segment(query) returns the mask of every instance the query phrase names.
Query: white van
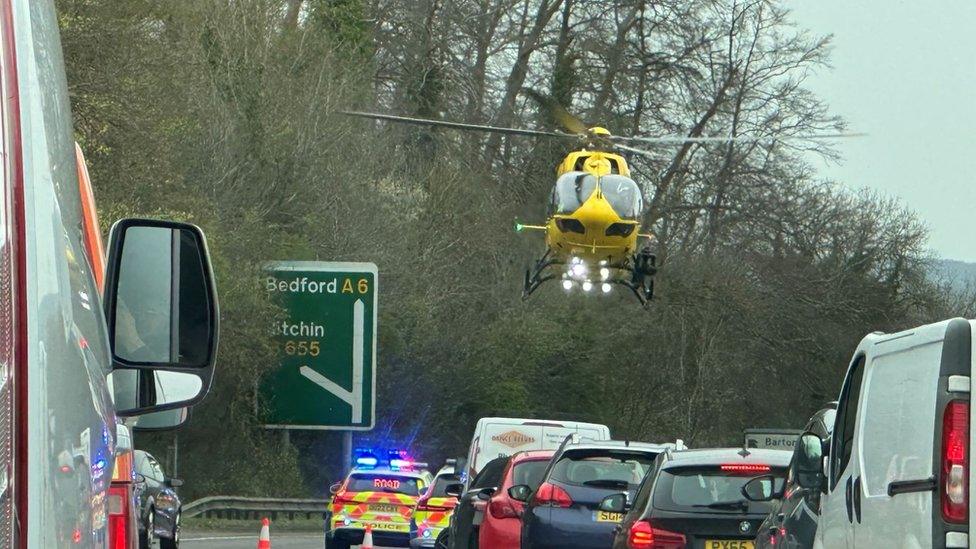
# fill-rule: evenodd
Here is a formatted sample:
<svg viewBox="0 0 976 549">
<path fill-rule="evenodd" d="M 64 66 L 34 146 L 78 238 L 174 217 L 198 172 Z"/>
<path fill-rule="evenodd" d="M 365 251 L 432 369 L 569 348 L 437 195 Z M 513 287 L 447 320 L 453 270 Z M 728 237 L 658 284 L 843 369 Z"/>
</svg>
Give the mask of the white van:
<svg viewBox="0 0 976 549">
<path fill-rule="evenodd" d="M 815 546 L 825 548 L 924 547 L 969 548 L 970 542 L 969 526 L 972 522 L 970 457 L 972 453 L 970 391 L 973 362 L 973 321 L 954 319 L 893 334 L 874 333 L 864 338 L 856 351 L 843 382 L 829 449 L 810 432 L 801 437 L 797 454 L 798 479 L 803 487 L 823 490 L 821 516 Z"/>
<path fill-rule="evenodd" d="M 606 425 L 580 422 L 493 417 L 480 419 L 477 423 L 469 450 L 466 470 L 467 478 L 471 478 L 493 459 L 522 451 L 558 448 L 568 435 L 576 433 L 583 439 L 590 439 L 596 441 L 610 440 L 610 431 Z"/>
</svg>

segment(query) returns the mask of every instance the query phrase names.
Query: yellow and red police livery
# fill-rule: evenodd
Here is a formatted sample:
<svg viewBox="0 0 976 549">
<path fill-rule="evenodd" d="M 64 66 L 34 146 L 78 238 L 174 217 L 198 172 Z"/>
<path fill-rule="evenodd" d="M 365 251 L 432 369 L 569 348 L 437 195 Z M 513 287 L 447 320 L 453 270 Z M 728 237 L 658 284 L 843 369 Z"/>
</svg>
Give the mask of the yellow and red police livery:
<svg viewBox="0 0 976 549">
<path fill-rule="evenodd" d="M 440 469 L 434 478 L 433 483 L 417 502 L 410 525 L 410 549 L 431 548 L 436 546 L 436 540 L 441 531 L 449 526 L 450 518 L 458 499 L 446 493 L 447 486 L 461 482 L 459 476 L 455 471 L 455 465 L 450 463 Z"/>
<path fill-rule="evenodd" d="M 325 532 L 325 545 L 327 549 L 345 549 L 362 542 L 367 525 L 372 527 L 374 544 L 381 546 L 408 546 L 410 537 L 410 523 L 414 509 L 421 494 L 425 493 L 433 481 L 432 475 L 425 469 L 426 465 L 398 457 L 381 464 L 374 455 L 357 456 L 356 466 L 343 482 L 332 487 L 333 498 L 326 516 Z"/>
</svg>

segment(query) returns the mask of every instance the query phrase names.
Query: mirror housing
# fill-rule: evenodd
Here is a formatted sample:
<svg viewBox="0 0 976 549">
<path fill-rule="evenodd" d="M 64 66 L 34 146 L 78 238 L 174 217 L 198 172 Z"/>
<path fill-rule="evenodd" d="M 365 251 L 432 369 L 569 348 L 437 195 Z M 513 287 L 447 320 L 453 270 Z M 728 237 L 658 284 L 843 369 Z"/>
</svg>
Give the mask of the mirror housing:
<svg viewBox="0 0 976 549">
<path fill-rule="evenodd" d="M 341 483 L 333 483 L 329 488 L 329 492 L 331 495 L 335 495 L 339 491 L 341 487 Z"/>
<path fill-rule="evenodd" d="M 493 494 L 498 490 L 494 487 L 487 487 L 481 489 L 476 492 L 475 497 L 481 500 L 486 501 L 490 499 Z"/>
<path fill-rule="evenodd" d="M 767 502 L 778 499 L 783 495 L 780 492 L 782 485 L 777 491 L 777 481 L 783 482 L 772 475 L 763 475 L 751 479 L 742 487 L 741 492 L 744 497 L 749 501 L 756 502 Z"/>
<path fill-rule="evenodd" d="M 452 496 L 456 498 L 460 498 L 464 490 L 463 484 L 459 483 L 453 483 L 446 486 L 445 491 L 446 495 Z"/>
<path fill-rule="evenodd" d="M 804 489 L 822 491 L 826 489 L 824 461 L 824 441 L 817 435 L 811 432 L 807 432 L 799 436 L 793 458 L 793 465 L 797 484 Z"/>
<path fill-rule="evenodd" d="M 133 478 L 133 482 L 139 484 L 147 482 L 145 476 L 139 473 L 134 473 Z"/>
<path fill-rule="evenodd" d="M 523 502 L 527 502 L 531 496 L 532 490 L 530 486 L 522 484 L 523 485 L 515 485 L 509 488 L 507 492 L 510 498 L 516 501 Z"/>
<path fill-rule="evenodd" d="M 622 513 L 628 510 L 628 493 L 618 493 L 616 494 L 612 494 L 602 499 L 599 505 L 601 511 Z"/>
<path fill-rule="evenodd" d="M 110 231 L 104 295 L 105 313 L 114 370 L 110 375 L 118 416 L 131 416 L 192 406 L 205 397 L 211 386 L 219 335 L 219 312 L 215 283 L 205 237 L 199 228 L 191 224 L 145 219 L 122 219 Z"/>
</svg>

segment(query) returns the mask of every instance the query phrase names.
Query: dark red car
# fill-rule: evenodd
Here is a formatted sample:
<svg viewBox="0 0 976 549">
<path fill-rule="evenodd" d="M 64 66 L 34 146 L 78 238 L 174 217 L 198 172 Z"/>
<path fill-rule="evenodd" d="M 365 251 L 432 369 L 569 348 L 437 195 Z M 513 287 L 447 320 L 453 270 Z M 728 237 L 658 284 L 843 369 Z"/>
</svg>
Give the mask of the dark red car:
<svg viewBox="0 0 976 549">
<path fill-rule="evenodd" d="M 539 486 L 546 468 L 554 453 L 554 450 L 537 450 L 517 453 L 512 455 L 502 474 L 502 481 L 499 487 L 490 498 L 484 518 L 479 530 L 479 547 L 486 549 L 519 547 L 521 527 L 521 516 L 525 503 L 513 499 L 508 490 L 514 486 L 529 486 L 533 491 Z"/>
</svg>

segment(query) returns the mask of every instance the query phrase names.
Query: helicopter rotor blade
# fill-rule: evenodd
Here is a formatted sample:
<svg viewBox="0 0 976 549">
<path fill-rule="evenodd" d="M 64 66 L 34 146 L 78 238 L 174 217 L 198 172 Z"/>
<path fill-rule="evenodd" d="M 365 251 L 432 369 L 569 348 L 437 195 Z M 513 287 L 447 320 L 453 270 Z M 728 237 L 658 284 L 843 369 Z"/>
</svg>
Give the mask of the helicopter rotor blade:
<svg viewBox="0 0 976 549">
<path fill-rule="evenodd" d="M 578 139 L 576 135 L 558 132 L 553 132 L 515 128 L 511 128 L 446 121 L 401 116 L 385 114 L 354 111 L 339 111 L 340 114 L 356 117 L 426 126 L 444 127 L 461 130 L 486 132 L 528 136 Z"/>
<path fill-rule="evenodd" d="M 644 143 L 658 145 L 679 145 L 687 143 L 771 143 L 779 141 L 824 140 L 852 138 L 867 136 L 865 133 L 835 133 L 831 134 L 817 134 L 776 137 L 732 137 L 710 136 L 690 137 L 674 136 L 652 137 L 607 136 L 609 140 L 616 142 L 622 141 Z"/>
<path fill-rule="evenodd" d="M 659 156 L 652 153 L 648 151 L 626 145 L 619 143 L 615 143 L 614 147 L 621 150 L 636 154 L 650 158 L 659 158 Z"/>
<path fill-rule="evenodd" d="M 523 87 L 522 91 L 538 103 L 545 116 L 553 120 L 566 131 L 574 134 L 585 135 L 588 131 L 588 126 L 576 116 L 572 114 L 557 101 L 553 98 L 543 94 L 529 87 Z"/>
</svg>

